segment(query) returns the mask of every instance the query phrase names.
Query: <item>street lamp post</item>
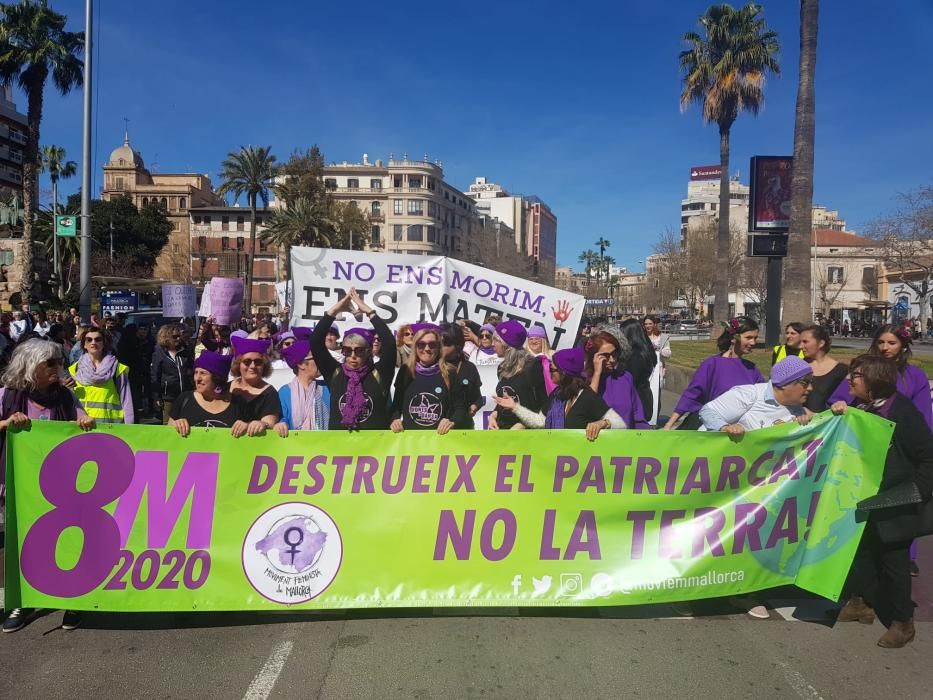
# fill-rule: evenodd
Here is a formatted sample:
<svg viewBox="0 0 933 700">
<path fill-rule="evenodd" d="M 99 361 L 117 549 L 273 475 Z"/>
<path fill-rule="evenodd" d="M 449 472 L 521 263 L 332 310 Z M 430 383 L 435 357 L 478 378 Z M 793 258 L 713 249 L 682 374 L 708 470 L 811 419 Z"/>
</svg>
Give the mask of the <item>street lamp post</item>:
<svg viewBox="0 0 933 700">
<path fill-rule="evenodd" d="M 90 213 L 91 181 L 91 117 L 93 34 L 93 0 L 86 0 L 85 54 L 83 84 L 83 127 L 82 164 L 81 223 L 80 268 L 80 296 L 79 309 L 81 320 L 89 324 L 91 308 L 91 236 Z"/>
</svg>

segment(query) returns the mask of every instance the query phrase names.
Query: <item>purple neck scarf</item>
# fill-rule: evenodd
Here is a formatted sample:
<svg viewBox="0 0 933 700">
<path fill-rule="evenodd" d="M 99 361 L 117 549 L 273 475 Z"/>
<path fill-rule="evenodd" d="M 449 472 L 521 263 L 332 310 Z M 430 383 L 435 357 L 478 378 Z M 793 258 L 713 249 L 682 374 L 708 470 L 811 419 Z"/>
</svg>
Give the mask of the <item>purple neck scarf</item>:
<svg viewBox="0 0 933 700">
<path fill-rule="evenodd" d="M 366 405 L 366 397 L 362 384 L 371 369 L 372 365 L 368 364 L 358 369 L 352 369 L 344 365 L 340 369 L 347 377 L 348 381 L 345 396 L 345 403 L 341 410 L 341 424 L 352 430 L 358 426 L 360 416 Z"/>
<path fill-rule="evenodd" d="M 558 398 L 555 394 L 552 399 L 551 405 L 545 417 L 545 429 L 563 429 L 565 424 L 565 412 L 566 402 Z"/>
<path fill-rule="evenodd" d="M 495 348 L 492 346 L 488 347 L 478 346 L 479 351 L 487 355 L 491 355 L 496 353 Z"/>
<path fill-rule="evenodd" d="M 90 354 L 86 353 L 79 358 L 75 378 L 78 383 L 87 386 L 96 385 L 101 385 L 113 378 L 116 370 L 117 360 L 116 356 L 112 354 L 105 356 L 96 368 Z"/>
<path fill-rule="evenodd" d="M 415 367 L 417 375 L 424 376 L 430 376 L 438 374 L 440 370 L 439 364 L 435 364 L 428 366 L 426 366 L 419 362 L 417 362 Z"/>
<path fill-rule="evenodd" d="M 896 395 L 896 393 L 888 397 L 889 398 L 859 404 L 859 408 L 868 412 L 887 418 L 889 414 Z"/>
</svg>

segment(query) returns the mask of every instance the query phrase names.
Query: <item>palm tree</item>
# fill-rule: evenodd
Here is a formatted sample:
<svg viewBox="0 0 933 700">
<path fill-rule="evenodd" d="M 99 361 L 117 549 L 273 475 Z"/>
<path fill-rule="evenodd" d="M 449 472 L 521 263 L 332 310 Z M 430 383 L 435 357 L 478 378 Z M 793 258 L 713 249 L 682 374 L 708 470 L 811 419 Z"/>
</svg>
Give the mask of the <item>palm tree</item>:
<svg viewBox="0 0 933 700">
<path fill-rule="evenodd" d="M 42 146 L 40 160 L 40 172 L 48 172 L 51 179 L 53 204 L 52 212 L 53 220 L 58 213 L 58 180 L 73 177 L 76 173 L 77 164 L 73 161 L 66 161 L 65 149 L 54 145 Z M 59 299 L 64 295 L 62 278 L 61 273 L 58 236 L 55 236 L 53 242 L 53 270 L 55 277 L 59 279 L 58 292 Z"/>
<path fill-rule="evenodd" d="M 717 255 L 722 264 L 718 265 L 714 289 L 715 306 L 714 311 L 715 320 L 726 322 L 728 314 L 729 267 L 724 263 L 728 259 L 731 246 L 729 218 L 729 185 L 730 129 L 741 111 L 757 114 L 764 101 L 763 87 L 766 73 L 779 74 L 780 68 L 775 57 L 779 49 L 778 34 L 769 30 L 761 16 L 762 7 L 750 2 L 738 10 L 726 4 L 712 5 L 698 20 L 703 33 L 687 32 L 682 38 L 690 47 L 681 52 L 679 58 L 683 76 L 683 87 L 680 99 L 681 110 L 686 110 L 693 101 L 702 106 L 705 123 L 715 122 L 719 129 L 721 171 Z"/>
<path fill-rule="evenodd" d="M 59 265 L 63 270 L 67 266 L 67 274 L 60 276 L 61 281 L 59 292 L 60 299 L 71 292 L 73 284 L 72 277 L 73 268 L 80 260 L 80 237 L 64 237 L 60 239 L 53 237 L 54 221 L 54 216 L 52 212 L 46 209 L 40 208 L 37 212 L 34 224 L 33 234 L 33 242 L 44 250 L 46 255 L 56 242 L 59 246 Z M 64 209 L 63 213 L 79 217 L 80 209 Z M 67 287 L 65 287 L 65 280 L 67 280 Z"/>
<path fill-rule="evenodd" d="M 244 305 L 244 314 L 252 315 L 252 290 L 253 270 L 256 240 L 256 220 L 257 198 L 261 198 L 264 205 L 268 205 L 268 191 L 273 186 L 277 168 L 275 164 L 276 157 L 270 153 L 272 146 L 262 147 L 244 146 L 237 152 L 231 152 L 221 165 L 221 184 L 217 190 L 220 195 L 232 194 L 235 200 L 245 193 L 250 211 L 250 243 L 245 284 Z"/>
<path fill-rule="evenodd" d="M 585 272 L 588 278 L 597 265 L 598 261 L 598 255 L 592 250 L 586 250 L 579 255 L 578 262 L 585 264 Z"/>
<path fill-rule="evenodd" d="M 791 211 L 791 218 L 788 241 L 788 255 L 786 263 L 786 287 L 783 297 L 784 318 L 790 321 L 812 318 L 811 270 L 812 214 L 815 127 L 815 72 L 819 5 L 818 0 L 800 0 L 800 44 L 799 79 L 795 119 Z"/>
<path fill-rule="evenodd" d="M 25 93 L 27 101 L 27 132 L 23 158 L 23 251 L 22 299 L 25 304 L 31 301 L 33 278 L 32 213 L 37 207 L 36 197 L 39 156 L 40 124 L 42 116 L 44 86 L 50 74 L 57 89 L 63 96 L 82 83 L 82 62 L 79 57 L 84 48 L 84 32 L 65 32 L 66 17 L 50 9 L 45 0 L 23 0 L 18 4 L 0 4 L 0 84 L 11 87 L 15 82 Z"/>
<path fill-rule="evenodd" d="M 262 239 L 280 249 L 284 248 L 286 257 L 286 284 L 289 279 L 291 246 L 306 245 L 320 247 L 328 247 L 332 244 L 335 224 L 330 218 L 322 202 L 315 202 L 306 197 L 300 196 L 283 208 L 276 210 L 271 216 L 266 228 L 261 235 Z"/>
</svg>

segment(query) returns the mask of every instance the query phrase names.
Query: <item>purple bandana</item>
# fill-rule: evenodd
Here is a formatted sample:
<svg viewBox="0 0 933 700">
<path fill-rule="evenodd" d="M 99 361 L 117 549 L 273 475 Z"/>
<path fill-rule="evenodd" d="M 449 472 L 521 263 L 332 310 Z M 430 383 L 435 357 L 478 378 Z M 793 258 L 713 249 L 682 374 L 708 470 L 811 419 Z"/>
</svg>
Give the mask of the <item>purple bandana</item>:
<svg viewBox="0 0 933 700">
<path fill-rule="evenodd" d="M 340 370 L 347 376 L 348 380 L 345 397 L 345 403 L 341 410 L 341 424 L 352 430 L 358 426 L 360 416 L 367 404 L 366 397 L 362 384 L 371 369 L 372 365 L 368 364 L 358 369 L 353 369 L 343 365 Z"/>
</svg>

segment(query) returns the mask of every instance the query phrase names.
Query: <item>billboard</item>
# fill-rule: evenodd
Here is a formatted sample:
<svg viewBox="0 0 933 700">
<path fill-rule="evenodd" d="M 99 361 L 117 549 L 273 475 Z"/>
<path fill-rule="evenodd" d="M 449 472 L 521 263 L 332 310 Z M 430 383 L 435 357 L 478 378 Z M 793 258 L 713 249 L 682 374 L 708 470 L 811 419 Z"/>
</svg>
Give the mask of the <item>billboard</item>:
<svg viewBox="0 0 933 700">
<path fill-rule="evenodd" d="M 758 232 L 785 233 L 789 230 L 791 209 L 792 177 L 792 166 L 793 158 L 789 156 L 756 156 L 751 158 L 750 170 L 751 174 L 749 217 L 749 230 Z"/>
<path fill-rule="evenodd" d="M 693 166 L 690 170 L 690 181 L 707 180 L 718 180 L 721 176 L 721 165 L 706 165 L 704 166 Z"/>
<path fill-rule="evenodd" d="M 138 310 L 138 293 L 135 291 L 105 291 L 101 293 L 101 313 L 104 314 L 108 313 L 113 314 L 130 312 Z"/>
</svg>

